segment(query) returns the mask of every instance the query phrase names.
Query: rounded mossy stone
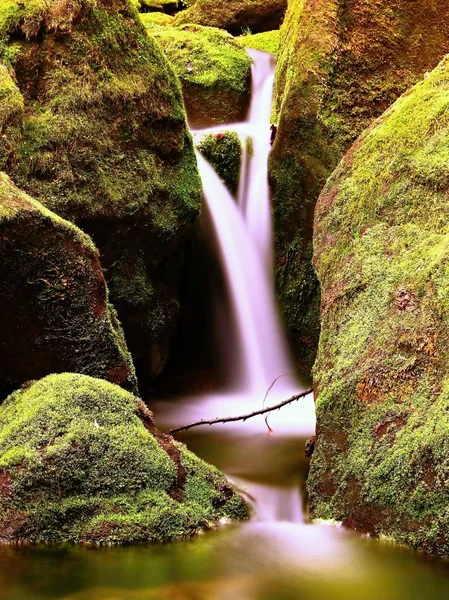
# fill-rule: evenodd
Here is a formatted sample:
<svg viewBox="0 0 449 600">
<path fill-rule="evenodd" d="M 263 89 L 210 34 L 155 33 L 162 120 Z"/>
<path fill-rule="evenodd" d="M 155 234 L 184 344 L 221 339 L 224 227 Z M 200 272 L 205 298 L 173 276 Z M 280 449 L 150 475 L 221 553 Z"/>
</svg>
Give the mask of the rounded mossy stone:
<svg viewBox="0 0 449 600">
<path fill-rule="evenodd" d="M 263 32 L 256 34 L 248 34 L 237 37 L 235 41 L 242 46 L 249 49 L 254 49 L 262 52 L 266 52 L 271 54 L 277 56 L 279 52 L 280 38 L 280 30 L 274 30 L 272 31 Z"/>
<path fill-rule="evenodd" d="M 175 21 L 177 25 L 191 23 L 223 29 L 234 35 L 239 35 L 246 30 L 256 33 L 278 29 L 284 17 L 287 7 L 287 0 L 227 0 L 220 2 L 213 0 L 197 0 L 194 5 L 176 16 Z"/>
<path fill-rule="evenodd" d="M 71 370 L 111 381 L 133 391 L 137 389 L 134 370 L 115 311 L 108 303 L 108 294 L 97 251 L 90 238 L 74 225 L 64 220 L 18 189 L 4 173 L 0 173 L 0 326 L 1 333 L 0 356 L 0 393 L 2 397 L 28 380 L 42 377 L 49 374 Z"/>
<path fill-rule="evenodd" d="M 141 542 L 162 542 L 190 537 L 202 530 L 213 527 L 222 518 L 243 519 L 248 516 L 248 507 L 217 469 L 205 463 L 172 438 L 159 432 L 154 426 L 151 413 L 139 399 L 112 384 L 77 374 L 50 375 L 10 395 L 0 408 L 0 542 L 50 543 L 125 544 Z"/>
<path fill-rule="evenodd" d="M 333 518 L 362 531 L 387 536 L 418 549 L 449 557 L 449 499 L 447 474 L 449 451 L 449 390 L 448 383 L 449 361 L 449 204 L 448 148 L 449 126 L 449 59 L 445 59 L 435 70 L 402 97 L 358 139 L 329 180 L 318 201 L 315 220 L 314 262 L 322 287 L 321 319 L 322 327 L 318 356 L 314 371 L 317 394 L 317 442 L 308 483 L 313 517 Z"/>
<path fill-rule="evenodd" d="M 158 44 L 148 35 L 135 10 L 126 0 L 80 0 L 63 7 L 48 0 L 25 0 L 19 3 L 2 2 L 0 8 L 0 62 L 3 66 L 0 78 L 10 89 L 9 94 L 20 94 L 13 122 L 0 136 L 0 161 L 4 155 L 4 168 L 16 184 L 57 214 L 75 223 L 92 236 L 102 256 L 102 265 L 132 353 L 141 373 L 156 376 L 166 363 L 169 345 L 177 322 L 171 311 L 175 305 L 179 311 L 180 276 L 186 243 L 196 229 L 201 203 L 201 184 L 197 170 L 192 141 L 187 129 L 179 82 Z M 137 286 L 131 271 L 128 276 L 120 266 L 134 255 L 142 264 L 147 289 L 151 288 L 157 291 L 138 306 L 132 292 Z M 9 119 L 10 106 L 2 103 L 0 107 L 0 126 Z M 13 83 L 4 75 L 6 71 Z"/>
<path fill-rule="evenodd" d="M 250 82 L 251 60 L 243 48 L 236 43 L 231 35 L 214 28 L 197 25 L 187 25 L 180 27 L 154 27 L 148 29 L 149 34 L 160 43 L 169 61 L 175 70 L 181 81 L 185 106 L 190 126 L 194 128 L 199 128 L 244 120 L 249 107 L 250 97 Z"/>
<path fill-rule="evenodd" d="M 411 2 L 407 0 L 349 0 L 344 3 L 333 1 L 291 0 L 281 32 L 280 50 L 276 77 L 274 117 L 279 123 L 278 132 L 270 159 L 270 179 L 272 187 L 275 222 L 277 283 L 282 311 L 298 358 L 311 365 L 317 348 L 319 329 L 319 286 L 311 264 L 314 207 L 322 187 L 342 156 L 359 134 L 411 85 L 415 83 L 429 70 L 435 67 L 449 50 L 449 6 L 446 0 Z"/>
<path fill-rule="evenodd" d="M 239 184 L 242 158 L 242 144 L 239 136 L 236 132 L 230 131 L 225 131 L 222 133 L 205 134 L 196 141 L 196 147 L 207 160 L 212 165 L 222 181 L 234 196 L 237 192 Z"/>
</svg>

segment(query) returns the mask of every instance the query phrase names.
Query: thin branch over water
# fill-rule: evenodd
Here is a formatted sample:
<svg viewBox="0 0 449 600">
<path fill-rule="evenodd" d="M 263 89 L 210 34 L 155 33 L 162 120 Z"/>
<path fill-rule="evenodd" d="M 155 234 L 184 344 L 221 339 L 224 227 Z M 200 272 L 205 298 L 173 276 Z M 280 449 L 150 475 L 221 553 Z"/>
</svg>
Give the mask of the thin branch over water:
<svg viewBox="0 0 449 600">
<path fill-rule="evenodd" d="M 294 396 L 276 405 L 243 415 L 230 417 L 217 418 L 212 420 L 201 420 L 179 427 L 168 430 L 166 433 L 172 435 L 183 431 L 187 431 L 195 427 L 207 425 L 223 424 L 231 422 L 242 421 L 244 422 L 254 417 L 272 412 L 280 409 L 313 393 L 313 388 Z"/>
</svg>

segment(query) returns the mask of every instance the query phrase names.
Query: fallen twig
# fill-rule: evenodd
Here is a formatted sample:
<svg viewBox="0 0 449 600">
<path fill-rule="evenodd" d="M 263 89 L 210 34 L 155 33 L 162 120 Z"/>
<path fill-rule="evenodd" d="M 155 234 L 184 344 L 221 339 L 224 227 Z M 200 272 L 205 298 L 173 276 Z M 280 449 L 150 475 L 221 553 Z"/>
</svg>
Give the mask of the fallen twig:
<svg viewBox="0 0 449 600">
<path fill-rule="evenodd" d="M 207 425 L 221 424 L 231 422 L 242 421 L 244 422 L 251 418 L 281 409 L 285 406 L 303 398 L 312 393 L 314 389 L 310 389 L 306 391 L 291 397 L 291 398 L 271 407 L 266 408 L 244 415 L 230 417 L 218 418 L 211 420 L 201 420 L 179 427 L 171 429 L 165 433 L 171 435 L 197 427 Z"/>
</svg>

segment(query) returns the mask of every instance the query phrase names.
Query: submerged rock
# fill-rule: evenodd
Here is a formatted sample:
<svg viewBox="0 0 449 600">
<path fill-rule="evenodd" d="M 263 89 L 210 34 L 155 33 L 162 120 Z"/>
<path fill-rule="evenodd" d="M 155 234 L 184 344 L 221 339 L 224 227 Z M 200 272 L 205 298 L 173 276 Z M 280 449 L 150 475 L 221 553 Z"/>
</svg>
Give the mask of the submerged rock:
<svg viewBox="0 0 449 600">
<path fill-rule="evenodd" d="M 226 0 L 222 3 L 215 0 L 197 0 L 194 5 L 176 16 L 176 24 L 196 23 L 196 24 L 224 29 L 234 35 L 239 35 L 245 30 L 250 30 L 254 34 L 279 28 L 287 8 L 287 0 Z"/>
<path fill-rule="evenodd" d="M 449 132 L 449 58 L 397 102 L 353 146 L 327 184 L 317 203 L 314 261 L 322 287 L 322 330 L 316 369 L 318 436 L 309 481 L 312 516 L 341 521 L 346 525 L 371 534 L 389 536 L 411 547 L 449 557 L 449 491 L 448 487 L 449 435 L 449 203 L 448 141 Z"/>
<path fill-rule="evenodd" d="M 42 377 L 49 374 L 71 370 L 105 379 L 135 391 L 136 385 L 134 370 L 114 309 L 108 304 L 108 294 L 97 251 L 89 237 L 72 224 L 63 220 L 14 186 L 5 173 L 0 173 L 0 327 L 1 334 L 0 353 L 0 396 L 4 396 L 28 380 Z"/>
<path fill-rule="evenodd" d="M 0 408 L 0 542 L 116 544 L 183 539 L 211 527 L 221 518 L 242 519 L 248 516 L 248 507 L 218 470 L 202 461 L 170 437 L 159 432 L 153 424 L 152 415 L 141 401 L 118 387 L 89 377 L 72 374 L 50 376 L 12 394 Z"/>
<path fill-rule="evenodd" d="M 405 0 L 349 0 L 345 3 L 291 0 L 285 21 L 281 30 L 281 46 L 277 73 L 275 111 L 279 118 L 279 128 L 270 163 L 277 238 L 277 283 L 285 321 L 300 360 L 311 365 L 316 352 L 319 330 L 319 287 L 312 266 L 312 227 L 314 206 L 325 181 L 356 137 L 402 93 L 421 78 L 427 70 L 434 68 L 449 50 L 449 5 L 446 0 L 424 0 L 416 3 Z"/>
<path fill-rule="evenodd" d="M 200 207 L 201 191 L 191 140 L 187 130 L 179 85 L 158 44 L 147 35 L 134 9 L 126 0 L 81 0 L 73 3 L 25 0 L 19 3 L 3 2 L 0 8 L 0 162 L 2 167 L 19 186 L 56 213 L 75 223 L 91 235 L 99 249 L 112 300 L 122 322 L 130 349 L 141 374 L 156 375 L 166 363 L 170 340 L 177 323 L 179 310 L 179 285 L 185 244 L 195 227 Z M 12 101 L 3 103 L 5 92 Z"/>
<path fill-rule="evenodd" d="M 149 27 L 148 31 L 150 35 L 160 42 L 168 59 L 181 81 L 184 101 L 189 123 L 192 128 L 200 128 L 227 123 L 243 121 L 249 108 L 250 98 L 250 79 L 251 61 L 244 49 L 235 42 L 231 35 L 214 28 L 195 25 L 188 25 L 180 27 Z"/>
</svg>

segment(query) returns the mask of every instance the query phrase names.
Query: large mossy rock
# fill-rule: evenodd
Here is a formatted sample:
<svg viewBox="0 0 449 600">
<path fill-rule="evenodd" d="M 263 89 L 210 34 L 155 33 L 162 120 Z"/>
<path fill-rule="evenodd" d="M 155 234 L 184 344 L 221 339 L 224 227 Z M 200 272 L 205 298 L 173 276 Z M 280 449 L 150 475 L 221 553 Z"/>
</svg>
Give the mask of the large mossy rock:
<svg viewBox="0 0 449 600">
<path fill-rule="evenodd" d="M 418 549 L 449 557 L 449 177 L 449 59 L 445 59 L 425 80 L 399 99 L 385 115 L 355 143 L 327 184 L 317 204 L 314 260 L 322 287 L 322 330 L 315 372 L 318 426 L 316 447 L 309 480 L 312 516 L 327 519 L 333 518 L 362 531 L 387 536 Z"/>
<path fill-rule="evenodd" d="M 449 50 L 449 5 L 446 0 L 425 0 L 418 2 L 407 0 L 349 0 L 345 2 L 334 0 L 291 0 L 281 32 L 281 47 L 277 71 L 275 112 L 279 118 L 278 133 L 270 161 L 270 170 L 277 235 L 277 281 L 282 310 L 299 359 L 311 365 L 316 352 L 319 330 L 319 287 L 312 266 L 312 230 L 314 206 L 325 181 L 356 137 L 402 93 L 436 65 Z"/>
<path fill-rule="evenodd" d="M 0 173 L 0 397 L 3 397 L 28 380 L 70 370 L 108 380 L 131 390 L 136 390 L 135 374 L 114 309 L 108 303 L 108 294 L 97 251 L 89 237 L 72 224 L 62 219 L 19 190 L 4 173 Z"/>
<path fill-rule="evenodd" d="M 116 544 L 175 540 L 185 538 L 211 527 L 221 518 L 247 518 L 248 508 L 219 471 L 203 462 L 172 438 L 160 433 L 153 424 L 152 415 L 140 400 L 114 385 L 82 375 L 62 374 L 50 376 L 10 395 L 0 408 L 0 538 L 1 542 Z"/>
<path fill-rule="evenodd" d="M 214 0 L 197 0 L 194 5 L 176 16 L 175 21 L 177 25 L 191 23 L 224 29 L 234 35 L 239 35 L 245 30 L 250 30 L 254 33 L 269 31 L 279 28 L 287 8 L 287 0 L 225 0 L 221 2 Z"/>
<path fill-rule="evenodd" d="M 177 27 L 149 26 L 148 31 L 161 45 L 169 61 L 180 78 L 185 106 L 190 126 L 197 129 L 227 123 L 232 123 L 245 120 L 250 101 L 251 61 L 245 50 L 237 44 L 231 35 L 214 28 L 191 25 Z"/>
<path fill-rule="evenodd" d="M 195 226 L 200 207 L 201 191 L 191 140 L 187 130 L 179 85 L 174 74 L 157 43 L 149 38 L 135 11 L 126 0 L 78 0 L 74 2 L 42 0 L 25 0 L 18 3 L 3 0 L 0 5 L 0 85 L 0 165 L 20 187 L 53 211 L 76 224 L 91 235 L 100 251 L 112 301 L 119 313 L 130 349 L 141 373 L 157 374 L 165 364 L 171 336 L 176 325 L 179 311 L 179 284 L 185 244 Z"/>
</svg>

